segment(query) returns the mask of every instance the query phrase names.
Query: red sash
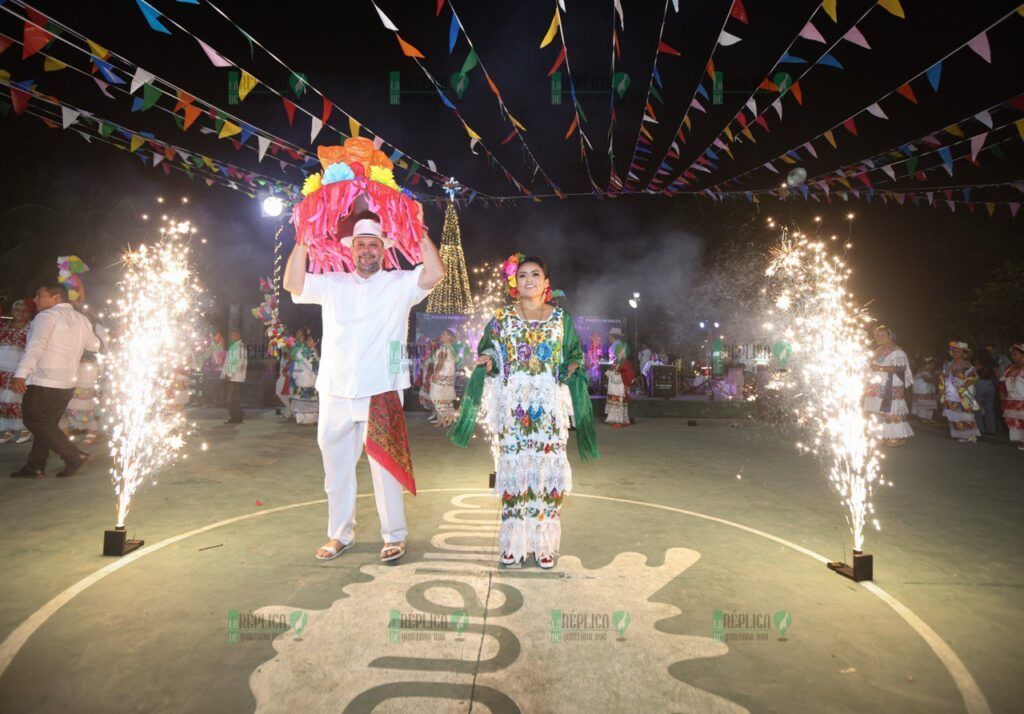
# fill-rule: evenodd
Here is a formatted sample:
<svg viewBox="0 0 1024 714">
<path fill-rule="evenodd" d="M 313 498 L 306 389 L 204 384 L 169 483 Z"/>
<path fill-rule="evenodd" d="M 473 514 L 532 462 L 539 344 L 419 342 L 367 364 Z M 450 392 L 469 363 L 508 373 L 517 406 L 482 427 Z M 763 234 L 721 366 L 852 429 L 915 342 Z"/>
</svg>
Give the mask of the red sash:
<svg viewBox="0 0 1024 714">
<path fill-rule="evenodd" d="M 371 396 L 366 442 L 366 453 L 389 471 L 396 480 L 415 496 L 416 490 L 410 451 L 408 435 L 402 404 L 397 391 L 393 391 Z"/>
</svg>

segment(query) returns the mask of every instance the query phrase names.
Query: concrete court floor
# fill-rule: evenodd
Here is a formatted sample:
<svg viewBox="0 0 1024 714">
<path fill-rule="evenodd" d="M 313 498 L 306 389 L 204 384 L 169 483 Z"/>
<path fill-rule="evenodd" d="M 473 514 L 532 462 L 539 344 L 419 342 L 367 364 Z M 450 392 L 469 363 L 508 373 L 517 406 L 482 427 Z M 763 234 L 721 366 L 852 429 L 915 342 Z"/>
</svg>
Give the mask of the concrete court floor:
<svg viewBox="0 0 1024 714">
<path fill-rule="evenodd" d="M 705 420 L 695 428 L 678 419 L 642 419 L 631 429 L 598 428 L 602 459 L 586 465 L 573 458 L 575 493 L 564 506 L 561 558 L 552 572 L 495 568 L 496 500 L 485 492 L 490 457 L 479 439 L 467 451 L 453 447 L 418 414 L 409 417 L 420 495 L 405 500 L 411 530 L 409 552 L 399 565 L 381 566 L 377 515 L 371 494 L 359 499 L 357 545 L 332 563 L 316 562 L 311 553 L 323 540 L 326 511 L 314 428 L 283 423 L 270 412 L 254 413 L 243 426 L 224 426 L 220 411 L 198 411 L 199 430 L 186 459 L 139 490 L 127 523 L 149 546 L 225 519 L 231 522 L 121 560 L 100 556 L 102 531 L 114 523 L 114 498 L 102 455 L 72 478 L 31 481 L 0 478 L 0 557 L 5 566 L 0 588 L 0 712 L 114 712 L 369 711 L 500 711 L 1019 712 L 1024 625 L 1022 600 L 1024 456 L 1005 443 L 956 444 L 936 429 L 922 429 L 907 447 L 887 452 L 886 471 L 896 483 L 874 499 L 883 530 L 868 532 L 867 550 L 875 554 L 875 583 L 934 631 L 964 667 L 949 669 L 907 620 L 865 587 L 829 572 L 819 561 L 765 534 L 836 560 L 848 555 L 850 539 L 837 496 L 831 492 L 818 462 L 793 449 L 794 435 L 778 429 Z M 229 611 L 267 615 L 262 634 L 242 628 L 241 641 L 229 642 Z M 564 629 L 556 642 L 551 610 L 584 616 L 600 631 Z M 713 611 L 736 615 L 726 626 L 752 626 L 758 631 L 713 637 Z M 0 468 L 5 475 L 23 463 L 25 446 L 0 446 Z M 119 561 L 125 565 L 82 589 L 80 580 Z M 39 609 L 70 588 L 62 607 L 40 617 Z M 359 493 L 371 492 L 365 459 L 359 466 Z M 704 514 L 764 532 L 758 533 L 694 514 Z"/>
</svg>

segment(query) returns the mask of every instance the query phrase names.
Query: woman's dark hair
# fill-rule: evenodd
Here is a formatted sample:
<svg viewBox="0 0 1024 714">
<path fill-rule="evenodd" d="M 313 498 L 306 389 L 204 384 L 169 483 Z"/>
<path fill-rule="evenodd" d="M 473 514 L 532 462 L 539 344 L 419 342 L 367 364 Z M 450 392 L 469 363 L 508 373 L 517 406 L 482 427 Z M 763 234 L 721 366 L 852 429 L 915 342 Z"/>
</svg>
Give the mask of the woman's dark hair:
<svg viewBox="0 0 1024 714">
<path fill-rule="evenodd" d="M 549 272 L 547 264 L 544 260 L 536 256 L 526 256 L 520 261 L 519 265 L 520 267 L 528 263 L 533 263 L 539 266 L 543 273 L 545 278 L 549 278 Z"/>
</svg>

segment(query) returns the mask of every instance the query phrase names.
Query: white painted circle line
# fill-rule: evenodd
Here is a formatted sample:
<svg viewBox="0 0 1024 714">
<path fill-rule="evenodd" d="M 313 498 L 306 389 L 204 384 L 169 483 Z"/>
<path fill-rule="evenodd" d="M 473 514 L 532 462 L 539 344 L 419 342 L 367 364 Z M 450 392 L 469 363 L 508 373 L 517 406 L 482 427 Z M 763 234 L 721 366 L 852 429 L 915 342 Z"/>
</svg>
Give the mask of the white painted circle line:
<svg viewBox="0 0 1024 714">
<path fill-rule="evenodd" d="M 56 596 L 22 622 L 0 645 L 0 678 L 5 673 L 14 657 L 33 633 L 37 630 L 58 610 L 77 595 L 100 580 L 144 556 L 185 539 L 221 527 L 270 514 L 313 505 L 325 503 L 326 498 L 279 507 L 222 520 L 169 538 L 131 553 L 83 578 Z M 872 582 L 862 582 L 862 586 L 889 606 L 921 636 L 946 668 L 961 694 L 967 714 L 990 714 L 991 710 L 977 683 L 964 664 L 948 644 L 929 626 L 902 603 Z M 827 558 L 807 548 L 760 530 L 718 517 L 656 503 L 573 492 L 572 496 L 659 509 L 690 516 L 732 527 L 773 541 L 825 564 L 829 562 Z M 477 490 L 464 488 L 443 488 L 439 489 L 421 489 L 418 493 L 432 493 Z M 358 494 L 357 498 L 369 497 L 374 494 Z M 491 493 L 486 489 L 478 489 L 485 494 Z"/>
</svg>

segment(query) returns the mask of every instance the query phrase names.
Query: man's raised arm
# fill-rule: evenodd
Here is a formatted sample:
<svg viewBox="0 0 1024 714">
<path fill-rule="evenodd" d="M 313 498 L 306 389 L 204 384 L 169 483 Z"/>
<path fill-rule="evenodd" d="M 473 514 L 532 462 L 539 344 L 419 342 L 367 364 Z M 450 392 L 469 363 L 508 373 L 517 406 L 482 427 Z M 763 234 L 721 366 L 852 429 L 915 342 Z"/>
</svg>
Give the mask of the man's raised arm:
<svg viewBox="0 0 1024 714">
<path fill-rule="evenodd" d="M 303 292 L 305 285 L 306 268 L 307 258 L 307 248 L 303 245 L 296 243 L 293 248 L 286 263 L 283 280 L 283 287 L 294 296 L 300 296 Z"/>
<path fill-rule="evenodd" d="M 421 289 L 428 290 L 432 288 L 443 279 L 445 271 L 437 248 L 430 238 L 426 230 L 424 230 L 420 244 L 423 268 L 417 282 Z M 421 203 L 419 209 L 420 220 L 423 221 L 423 208 Z"/>
</svg>

